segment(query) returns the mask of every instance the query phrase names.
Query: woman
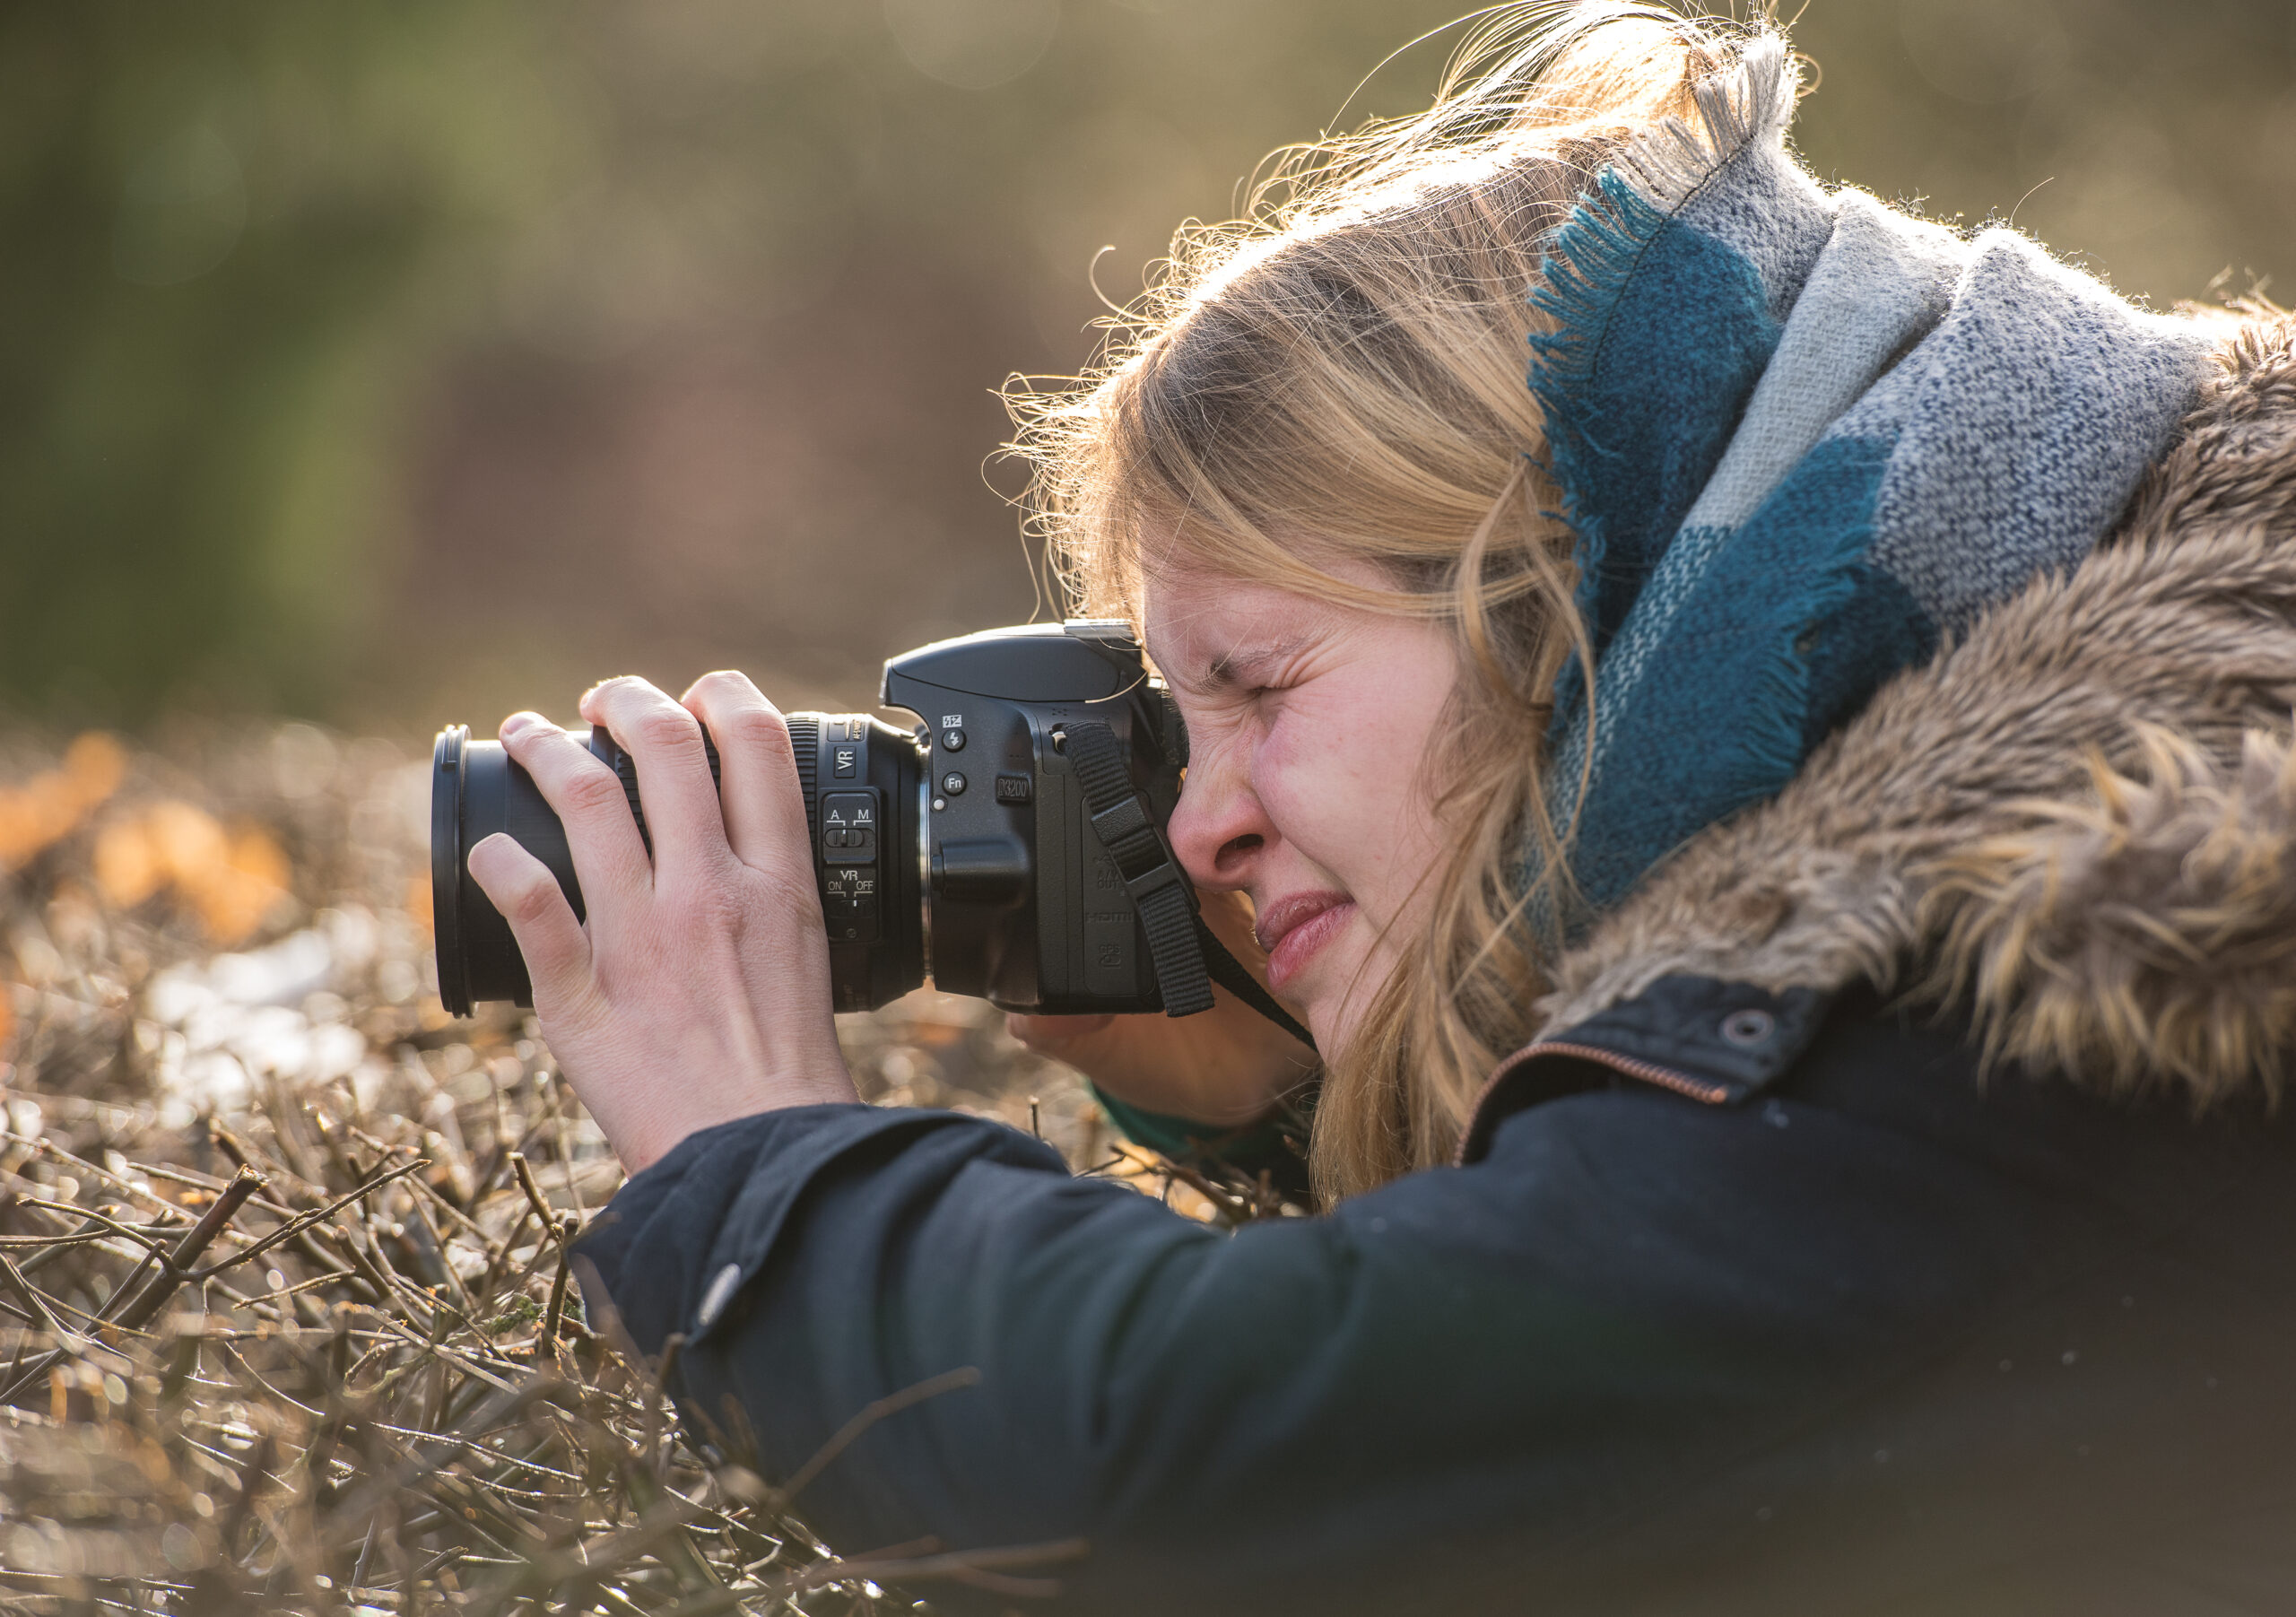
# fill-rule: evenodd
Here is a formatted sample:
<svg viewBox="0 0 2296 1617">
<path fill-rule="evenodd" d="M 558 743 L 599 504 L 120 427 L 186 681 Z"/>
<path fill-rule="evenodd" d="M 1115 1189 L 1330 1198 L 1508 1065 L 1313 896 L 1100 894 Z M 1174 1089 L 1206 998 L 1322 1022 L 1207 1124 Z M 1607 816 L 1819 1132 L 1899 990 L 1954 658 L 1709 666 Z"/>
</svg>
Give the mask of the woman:
<svg viewBox="0 0 2296 1617">
<path fill-rule="evenodd" d="M 584 700 L 636 755 L 657 841 L 650 865 L 613 781 L 571 739 L 525 715 L 503 736 L 567 821 L 590 913 L 578 926 L 542 867 L 497 838 L 470 865 L 518 932 L 552 1048 L 635 1177 L 587 1240 L 593 1294 L 652 1352 L 682 1334 L 674 1379 L 693 1420 L 785 1477 L 874 1400 L 963 1370 L 868 1430 L 809 1482 L 804 1508 L 839 1543 L 1087 1544 L 1060 1573 L 1075 1610 L 1845 1611 L 2228 1611 L 2294 1588 L 2296 1140 L 2270 1113 L 2295 1028 L 2296 332 L 2146 315 L 2005 230 L 1965 239 L 1807 177 L 1784 147 L 1796 78 L 1779 38 L 1625 6 L 1583 9 L 1462 78 L 1435 110 L 1298 166 L 1253 226 L 1190 242 L 1133 338 L 1077 393 L 1025 403 L 1050 528 L 1088 609 L 1133 614 L 1188 721 L 1195 751 L 1170 839 L 1200 891 L 1248 898 L 1271 985 L 1325 1053 L 1309 1153 L 1326 1213 L 1214 1233 L 978 1118 L 858 1106 L 838 1051 L 793 765 L 777 713 L 738 675 L 710 674 L 682 700 L 619 680 Z M 1137 1126 L 1218 1138 L 1298 1091 L 1308 1053 L 1232 1004 L 1183 1023 L 1022 1025 L 1085 1068 Z M 702 757 L 697 719 L 724 752 L 723 810 Z"/>
</svg>

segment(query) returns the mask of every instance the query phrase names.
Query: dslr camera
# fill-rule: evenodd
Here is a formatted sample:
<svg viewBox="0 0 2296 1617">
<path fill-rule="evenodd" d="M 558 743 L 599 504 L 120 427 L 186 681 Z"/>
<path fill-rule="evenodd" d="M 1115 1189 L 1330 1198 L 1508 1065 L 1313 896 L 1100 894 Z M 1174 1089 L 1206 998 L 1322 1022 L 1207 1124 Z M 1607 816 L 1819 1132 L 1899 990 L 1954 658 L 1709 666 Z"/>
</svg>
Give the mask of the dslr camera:
<svg viewBox="0 0 2296 1617">
<path fill-rule="evenodd" d="M 1201 922 L 1194 892 L 1163 836 L 1187 761 L 1187 734 L 1167 690 L 1150 674 L 1128 625 L 1111 620 L 993 630 L 913 649 L 885 664 L 881 700 L 920 721 L 906 731 L 864 714 L 792 713 L 787 716 L 829 942 L 835 1010 L 867 1011 L 924 984 L 1033 1013 L 1192 1013 L 1211 1008 L 1213 978 L 1305 1038 Z M 445 1008 L 460 1016 L 488 999 L 532 1004 L 528 973 L 507 924 L 467 874 L 468 849 L 491 833 L 507 832 L 550 867 L 578 917 L 586 911 L 561 824 L 526 774 L 500 746 L 455 725 L 439 735 L 433 758 L 431 858 L 438 978 Z M 642 833 L 645 824 L 635 762 L 601 727 L 587 744 L 620 778 Z"/>
</svg>

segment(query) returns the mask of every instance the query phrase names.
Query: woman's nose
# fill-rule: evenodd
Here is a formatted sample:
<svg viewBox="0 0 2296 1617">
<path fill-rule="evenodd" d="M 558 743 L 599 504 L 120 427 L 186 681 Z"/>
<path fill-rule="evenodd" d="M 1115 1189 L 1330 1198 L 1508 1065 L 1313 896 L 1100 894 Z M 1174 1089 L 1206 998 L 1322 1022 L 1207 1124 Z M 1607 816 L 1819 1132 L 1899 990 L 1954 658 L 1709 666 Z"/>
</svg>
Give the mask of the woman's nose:
<svg viewBox="0 0 2296 1617">
<path fill-rule="evenodd" d="M 1168 835 L 1182 865 L 1196 886 L 1213 891 L 1241 890 L 1248 885 L 1260 855 L 1274 836 L 1274 829 L 1243 773 L 1231 763 L 1224 751 L 1208 754 L 1202 751 L 1192 760 L 1178 803 L 1168 826 Z"/>
</svg>

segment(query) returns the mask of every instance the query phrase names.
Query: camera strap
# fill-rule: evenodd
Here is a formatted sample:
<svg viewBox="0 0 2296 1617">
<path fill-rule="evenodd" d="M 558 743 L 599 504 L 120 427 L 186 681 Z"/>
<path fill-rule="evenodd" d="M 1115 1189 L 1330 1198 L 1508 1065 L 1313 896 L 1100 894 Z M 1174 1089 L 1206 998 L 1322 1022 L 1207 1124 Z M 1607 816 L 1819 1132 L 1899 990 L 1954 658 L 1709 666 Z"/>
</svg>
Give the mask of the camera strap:
<svg viewBox="0 0 2296 1617">
<path fill-rule="evenodd" d="M 1289 1014 L 1196 914 L 1194 926 L 1211 978 L 1268 1020 L 1312 1049 L 1317 1047 L 1309 1030 Z"/>
<path fill-rule="evenodd" d="M 1067 724 L 1055 735 L 1083 792 L 1094 830 L 1111 856 L 1141 917 L 1166 1014 L 1178 1018 L 1213 1008 L 1211 983 L 1215 981 L 1259 1013 L 1313 1048 L 1313 1039 L 1302 1025 L 1286 1013 L 1203 921 L 1192 887 L 1175 859 L 1146 800 L 1132 784 L 1122 748 L 1106 723 Z"/>
</svg>

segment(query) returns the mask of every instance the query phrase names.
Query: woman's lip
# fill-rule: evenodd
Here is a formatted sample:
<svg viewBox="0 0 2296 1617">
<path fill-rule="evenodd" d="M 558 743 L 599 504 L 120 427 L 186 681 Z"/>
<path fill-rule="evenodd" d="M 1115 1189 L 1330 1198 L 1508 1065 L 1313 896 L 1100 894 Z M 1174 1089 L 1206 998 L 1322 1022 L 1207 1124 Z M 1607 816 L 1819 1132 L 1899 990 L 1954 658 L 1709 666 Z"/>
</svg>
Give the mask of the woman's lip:
<svg viewBox="0 0 2296 1617">
<path fill-rule="evenodd" d="M 1315 953 L 1344 926 L 1355 907 L 1346 895 L 1336 892 L 1317 892 L 1293 895 L 1273 903 L 1260 917 L 1257 931 L 1268 957 L 1268 983 L 1271 990 L 1278 990 L 1301 970 Z"/>
</svg>

